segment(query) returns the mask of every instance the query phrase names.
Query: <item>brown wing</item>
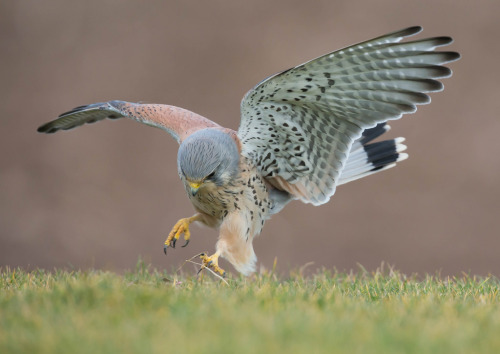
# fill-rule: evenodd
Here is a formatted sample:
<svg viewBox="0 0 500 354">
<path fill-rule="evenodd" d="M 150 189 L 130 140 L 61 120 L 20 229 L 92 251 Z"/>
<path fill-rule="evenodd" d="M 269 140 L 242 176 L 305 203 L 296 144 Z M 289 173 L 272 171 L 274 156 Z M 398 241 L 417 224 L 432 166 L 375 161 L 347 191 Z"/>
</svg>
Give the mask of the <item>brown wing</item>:
<svg viewBox="0 0 500 354">
<path fill-rule="evenodd" d="M 37 131 L 43 133 L 54 133 L 60 130 L 68 130 L 87 123 L 93 123 L 105 119 L 116 119 L 126 117 L 148 125 L 160 128 L 166 131 L 178 141 L 179 143 L 192 133 L 198 130 L 206 128 L 220 127 L 219 125 L 206 118 L 184 109 L 168 105 L 131 103 L 122 101 L 110 101 L 108 102 L 98 103 L 77 107 L 70 111 L 63 113 L 55 120 L 47 123 L 39 127 Z"/>
</svg>

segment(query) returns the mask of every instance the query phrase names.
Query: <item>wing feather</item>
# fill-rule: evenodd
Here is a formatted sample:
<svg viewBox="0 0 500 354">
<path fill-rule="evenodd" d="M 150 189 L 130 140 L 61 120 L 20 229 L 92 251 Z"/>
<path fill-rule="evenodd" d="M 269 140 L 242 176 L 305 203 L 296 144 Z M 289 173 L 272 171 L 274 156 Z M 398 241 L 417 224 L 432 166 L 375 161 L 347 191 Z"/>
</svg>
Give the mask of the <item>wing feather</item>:
<svg viewBox="0 0 500 354">
<path fill-rule="evenodd" d="M 114 107 L 110 101 L 105 103 L 98 103 L 87 105 L 77 107 L 67 112 L 60 114 L 57 119 L 40 126 L 36 131 L 43 133 L 54 133 L 60 130 L 68 130 L 86 124 L 94 123 L 107 118 L 114 119 L 125 117 L 118 108 Z"/>
<path fill-rule="evenodd" d="M 276 187 L 287 191 L 303 201 L 318 204 L 326 203 L 333 194 L 353 144 L 365 130 L 387 121 L 400 118 L 403 114 L 415 112 L 417 105 L 430 103 L 430 98 L 427 93 L 443 90 L 443 84 L 436 79 L 449 77 L 453 72 L 443 64 L 459 59 L 459 53 L 447 51 L 436 52 L 435 49 L 452 43 L 451 37 L 438 37 L 400 43 L 403 38 L 419 33 L 422 27 L 411 27 L 330 53 L 267 78 L 246 94 L 241 105 L 241 122 L 238 135 L 242 143 L 242 153 L 253 160 L 265 177 Z"/>
<path fill-rule="evenodd" d="M 133 103 L 121 101 L 108 101 L 110 102 L 96 103 L 77 107 L 67 112 L 61 114 L 58 118 L 39 127 L 37 131 L 43 133 L 54 133 L 60 130 L 68 130 L 82 125 L 96 122 L 105 119 L 115 119 L 127 117 L 147 125 L 157 127 L 166 131 L 180 143 L 185 138 L 195 131 L 206 128 L 221 128 L 219 125 L 201 116 L 187 110 L 177 107 L 158 104 L 147 104 Z"/>
</svg>

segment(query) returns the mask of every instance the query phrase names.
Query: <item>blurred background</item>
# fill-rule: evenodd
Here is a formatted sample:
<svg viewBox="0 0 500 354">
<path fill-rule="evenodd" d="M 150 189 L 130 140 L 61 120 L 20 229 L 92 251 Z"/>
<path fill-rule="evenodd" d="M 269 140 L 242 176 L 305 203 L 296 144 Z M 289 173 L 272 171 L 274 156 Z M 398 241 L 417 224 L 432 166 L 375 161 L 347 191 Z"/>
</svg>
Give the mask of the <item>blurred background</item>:
<svg viewBox="0 0 500 354">
<path fill-rule="evenodd" d="M 133 268 L 139 256 L 161 269 L 175 270 L 184 260 L 202 251 L 213 252 L 217 234 L 214 230 L 193 226 L 190 247 L 173 250 L 165 258 L 162 244 L 177 219 L 194 214 L 178 178 L 176 167 L 177 143 L 165 133 L 127 120 L 108 121 L 49 136 L 36 133 L 36 127 L 79 105 L 116 99 L 170 104 L 186 108 L 236 130 L 239 124 L 239 103 L 245 92 L 265 77 L 325 53 L 412 25 L 425 26 L 420 38 L 449 34 L 456 42 L 446 49 L 460 52 L 463 59 L 450 65 L 455 75 L 444 81 L 446 91 L 432 95 L 433 104 L 420 107 L 417 113 L 392 123 L 389 137 L 406 136 L 410 159 L 393 169 L 340 187 L 328 205 L 316 207 L 295 202 L 270 220 L 254 244 L 260 265 L 270 269 L 276 256 L 280 272 L 314 262 L 308 269 L 325 268 L 342 270 L 357 269 L 359 263 L 371 271 L 385 262 L 407 273 L 500 275 L 500 169 L 499 68 L 500 2 L 490 1 L 267 1 L 167 1 L 95 0 L 72 2 L 62 0 L 34 1 L 1 1 L 0 6 L 1 76 L 0 90 L 0 266 L 100 268 L 118 271 Z M 227 262 L 222 261 L 223 268 L 234 271 Z"/>
</svg>

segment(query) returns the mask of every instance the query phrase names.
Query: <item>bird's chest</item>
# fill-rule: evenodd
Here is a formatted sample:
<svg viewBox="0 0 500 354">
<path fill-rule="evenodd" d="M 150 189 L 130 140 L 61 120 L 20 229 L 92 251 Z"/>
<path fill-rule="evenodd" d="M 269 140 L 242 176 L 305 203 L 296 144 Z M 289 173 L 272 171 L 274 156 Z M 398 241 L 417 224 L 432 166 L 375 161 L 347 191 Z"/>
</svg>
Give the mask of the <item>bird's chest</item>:
<svg viewBox="0 0 500 354">
<path fill-rule="evenodd" d="M 234 194 L 226 188 L 219 187 L 211 190 L 200 190 L 194 197 L 188 193 L 188 196 L 195 209 L 206 214 L 221 220 L 234 208 Z"/>
<path fill-rule="evenodd" d="M 256 234 L 260 233 L 265 221 L 269 218 L 271 205 L 268 189 L 263 179 L 258 173 L 256 169 L 247 165 L 242 167 L 240 175 L 225 186 L 221 186 L 210 190 L 201 190 L 194 196 L 187 194 L 196 210 L 219 219 L 222 223 L 223 219 L 232 213 L 239 213 L 245 221 L 247 237 L 252 237 Z"/>
</svg>

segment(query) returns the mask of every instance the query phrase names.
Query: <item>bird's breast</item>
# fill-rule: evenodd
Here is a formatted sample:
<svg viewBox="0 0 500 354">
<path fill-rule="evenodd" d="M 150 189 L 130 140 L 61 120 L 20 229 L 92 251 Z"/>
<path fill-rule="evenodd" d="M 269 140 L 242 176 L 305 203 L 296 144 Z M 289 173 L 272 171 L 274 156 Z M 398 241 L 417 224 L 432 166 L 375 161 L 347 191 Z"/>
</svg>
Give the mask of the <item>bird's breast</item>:
<svg viewBox="0 0 500 354">
<path fill-rule="evenodd" d="M 213 217 L 217 218 L 222 222 L 230 213 L 239 213 L 245 221 L 246 226 L 246 237 L 250 238 L 260 233 L 265 222 L 270 216 L 270 212 L 272 205 L 269 195 L 269 191 L 263 178 L 258 172 L 257 169 L 248 164 L 242 164 L 239 176 L 225 185 L 221 186 L 214 186 L 211 188 L 201 188 L 196 195 L 187 194 L 193 205 L 197 210 Z"/>
</svg>

